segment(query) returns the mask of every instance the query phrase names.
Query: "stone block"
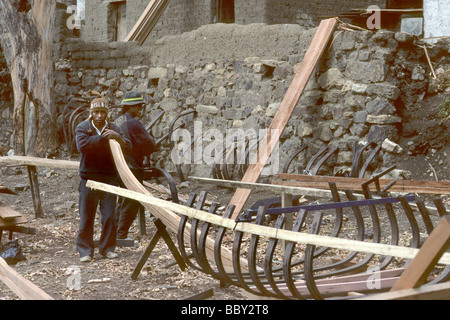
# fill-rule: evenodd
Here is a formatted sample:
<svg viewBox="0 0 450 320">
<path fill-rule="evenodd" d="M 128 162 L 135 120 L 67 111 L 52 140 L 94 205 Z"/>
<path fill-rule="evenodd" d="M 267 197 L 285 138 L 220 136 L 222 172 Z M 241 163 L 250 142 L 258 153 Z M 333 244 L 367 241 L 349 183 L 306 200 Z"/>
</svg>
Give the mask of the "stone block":
<svg viewBox="0 0 450 320">
<path fill-rule="evenodd" d="M 382 124 L 380 125 L 390 124 L 401 123 L 401 118 L 396 116 L 388 115 L 373 115 L 369 114 L 367 117 L 366 122 L 370 124 Z"/>
<path fill-rule="evenodd" d="M 365 123 L 368 115 L 367 111 L 358 111 L 356 112 L 355 112 L 353 120 L 356 123 Z"/>
<path fill-rule="evenodd" d="M 396 141 L 398 138 L 398 133 L 397 129 L 393 126 L 389 125 L 372 125 L 370 128 L 369 132 L 367 135 L 367 140 L 379 143 L 381 143 L 386 139 L 388 139 L 392 141 Z"/>
<path fill-rule="evenodd" d="M 319 77 L 318 82 L 323 89 L 328 90 L 332 89 L 333 88 L 341 88 L 345 83 L 345 79 L 341 72 L 336 68 L 331 68 Z"/>
<path fill-rule="evenodd" d="M 280 105 L 280 103 L 271 103 L 267 108 L 265 114 L 265 115 L 269 117 L 273 117 L 276 113 L 277 112 Z"/>
<path fill-rule="evenodd" d="M 404 152 L 403 148 L 399 145 L 395 143 L 388 139 L 385 139 L 382 144 L 382 149 L 388 152 L 396 154 L 401 154 Z"/>
<path fill-rule="evenodd" d="M 386 114 L 392 114 L 396 112 L 396 108 L 386 99 L 377 97 L 377 98 L 367 103 L 366 108 L 368 113 L 371 114 L 375 115 Z"/>
<path fill-rule="evenodd" d="M 400 90 L 395 86 L 391 84 L 387 83 L 379 83 L 375 84 L 372 84 L 368 85 L 367 90 L 367 94 L 379 97 L 383 97 L 393 101 L 397 100 L 400 95 Z"/>
<path fill-rule="evenodd" d="M 167 78 L 168 74 L 168 69 L 163 67 L 152 67 L 154 68 L 150 68 L 148 74 L 149 79 L 156 79 L 163 78 Z"/>
<path fill-rule="evenodd" d="M 199 105 L 196 107 L 196 111 L 198 112 L 202 112 L 210 114 L 218 114 L 219 110 L 216 106 L 206 105 Z"/>
<path fill-rule="evenodd" d="M 388 67 L 383 61 L 377 60 L 367 62 L 365 61 L 349 61 L 347 64 L 345 74 L 346 72 L 346 76 L 354 81 L 360 81 L 366 83 L 383 82 L 386 78 Z"/>
</svg>

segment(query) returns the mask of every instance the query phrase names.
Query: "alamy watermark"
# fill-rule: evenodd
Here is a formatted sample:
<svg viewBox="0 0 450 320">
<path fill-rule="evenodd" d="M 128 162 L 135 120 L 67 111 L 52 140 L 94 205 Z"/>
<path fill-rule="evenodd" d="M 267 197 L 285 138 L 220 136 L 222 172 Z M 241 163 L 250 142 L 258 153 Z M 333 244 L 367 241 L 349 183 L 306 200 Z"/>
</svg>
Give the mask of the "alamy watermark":
<svg viewBox="0 0 450 320">
<path fill-rule="evenodd" d="M 371 30 L 376 29 L 381 29 L 381 10 L 379 6 L 375 5 L 372 5 L 367 8 L 367 13 L 371 13 L 372 15 L 367 18 L 366 24 L 367 28 Z"/>
<path fill-rule="evenodd" d="M 279 142 L 280 130 L 276 129 L 258 129 L 252 128 L 248 129 L 236 128 L 226 129 L 224 133 L 220 130 L 216 128 L 211 128 L 203 131 L 203 125 L 201 121 L 195 121 L 194 124 L 193 136 L 189 130 L 182 128 L 175 130 L 171 137 L 173 147 L 170 155 L 172 162 L 176 165 L 212 165 L 216 164 L 239 165 L 259 165 L 264 167 L 260 175 L 271 175 L 277 173 L 279 168 Z"/>
<path fill-rule="evenodd" d="M 66 273 L 64 274 L 69 277 L 66 281 L 66 285 L 68 289 L 73 291 L 77 291 L 81 290 L 81 271 L 80 267 L 75 265 L 71 265 L 66 269 Z"/>
<path fill-rule="evenodd" d="M 84 8 L 80 6 L 76 5 L 71 5 L 67 7 L 66 13 L 70 14 L 70 15 L 66 22 L 67 27 L 71 30 L 76 29 L 81 29 L 82 22 L 84 13 Z"/>
<path fill-rule="evenodd" d="M 370 275 L 369 276 L 366 281 L 366 283 L 367 289 L 372 290 L 381 289 L 381 270 L 380 268 L 376 266 L 367 270 L 366 273 Z"/>
</svg>

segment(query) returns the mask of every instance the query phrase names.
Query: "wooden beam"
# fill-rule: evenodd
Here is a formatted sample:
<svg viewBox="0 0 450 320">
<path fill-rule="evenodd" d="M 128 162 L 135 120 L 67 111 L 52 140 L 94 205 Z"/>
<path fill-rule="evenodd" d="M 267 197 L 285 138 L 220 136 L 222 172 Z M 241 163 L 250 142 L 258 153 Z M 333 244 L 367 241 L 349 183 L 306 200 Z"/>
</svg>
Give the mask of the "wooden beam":
<svg viewBox="0 0 450 320">
<path fill-rule="evenodd" d="M 409 264 L 405 271 L 392 288 L 391 291 L 416 288 L 426 283 L 426 281 L 429 274 L 435 266 L 439 259 L 450 246 L 450 215 L 444 215 L 441 219 L 425 242 L 416 256 Z"/>
<path fill-rule="evenodd" d="M 445 282 L 439 284 L 429 285 L 425 285 L 418 288 L 410 289 L 406 289 L 377 294 L 360 297 L 351 300 L 450 300 L 450 282 Z"/>
<path fill-rule="evenodd" d="M 77 170 L 79 169 L 79 162 L 77 161 L 60 160 L 41 158 L 36 157 L 20 156 L 5 156 L 0 158 L 0 164 L 9 165 L 22 165 L 27 166 L 46 167 L 66 169 Z"/>
<path fill-rule="evenodd" d="M 360 188 L 361 184 L 367 181 L 369 179 L 347 177 L 325 176 L 294 174 L 278 174 L 273 178 L 277 179 L 290 180 L 295 180 L 293 181 L 274 181 L 271 183 L 279 185 L 287 185 L 288 182 L 293 186 L 307 186 L 313 188 L 324 186 L 321 183 L 335 182 L 339 189 L 349 188 L 350 189 Z M 399 192 L 429 193 L 444 194 L 450 194 L 450 181 L 440 181 L 418 180 L 394 180 L 397 182 L 388 190 Z M 379 179 L 380 185 L 383 188 L 393 181 L 393 179 Z"/>
<path fill-rule="evenodd" d="M 0 258 L 0 280 L 4 282 L 20 299 L 25 300 L 54 300 L 53 298 L 31 282 L 23 277 L 7 264 L 3 258 Z"/>
<path fill-rule="evenodd" d="M 134 41 L 138 41 L 142 45 L 145 41 L 151 32 L 158 21 L 160 17 L 164 11 L 169 1 L 170 0 L 151 0 L 141 16 L 125 39 L 124 42 Z"/>
<path fill-rule="evenodd" d="M 238 188 L 245 188 L 250 190 L 259 191 L 265 191 L 272 192 L 280 194 L 283 193 L 287 193 L 293 195 L 300 195 L 322 197 L 331 197 L 331 191 L 327 190 L 320 190 L 312 188 L 301 187 L 287 186 L 256 183 L 240 181 L 224 180 L 190 176 L 189 179 L 192 180 L 216 185 L 225 187 Z"/>
<path fill-rule="evenodd" d="M 88 187 L 94 189 L 112 193 L 135 200 L 139 201 L 144 204 L 149 204 L 153 207 L 157 207 L 184 215 L 189 217 L 207 222 L 233 230 L 240 231 L 265 237 L 313 245 L 353 251 L 363 252 L 409 259 L 413 259 L 420 250 L 416 248 L 404 247 L 385 244 L 352 240 L 292 231 L 279 229 L 250 223 L 242 222 L 236 223 L 235 219 L 229 219 L 192 208 L 155 198 L 151 196 L 138 192 L 90 180 L 87 184 Z M 439 261 L 440 264 L 450 265 L 450 253 L 444 253 Z"/>
<path fill-rule="evenodd" d="M 409 186 L 405 186 L 395 184 L 389 188 L 387 192 L 411 193 L 426 194 L 450 194 L 450 188 L 445 187 L 441 188 L 433 187 Z M 316 181 L 281 181 L 276 180 L 272 181 L 273 186 L 274 185 L 280 186 L 305 187 L 313 189 L 326 189 L 328 186 L 328 182 Z M 361 191 L 362 189 L 360 183 L 356 182 L 348 181 L 350 182 L 335 182 L 338 189 L 343 190 L 348 190 Z M 383 183 L 381 183 L 380 184 L 381 189 L 388 185 Z"/>
<path fill-rule="evenodd" d="M 298 69 L 298 73 L 296 74 L 269 127 L 266 135 L 261 141 L 260 147 L 267 149 L 259 155 L 259 160 L 249 166 L 241 181 L 253 183 L 257 181 L 274 148 L 286 126 L 309 79 L 328 44 L 335 29 L 337 21 L 334 17 L 321 22 L 315 35 Z M 236 206 L 233 217 L 237 217 L 251 193 L 251 189 L 237 189 L 229 203 Z"/>
</svg>

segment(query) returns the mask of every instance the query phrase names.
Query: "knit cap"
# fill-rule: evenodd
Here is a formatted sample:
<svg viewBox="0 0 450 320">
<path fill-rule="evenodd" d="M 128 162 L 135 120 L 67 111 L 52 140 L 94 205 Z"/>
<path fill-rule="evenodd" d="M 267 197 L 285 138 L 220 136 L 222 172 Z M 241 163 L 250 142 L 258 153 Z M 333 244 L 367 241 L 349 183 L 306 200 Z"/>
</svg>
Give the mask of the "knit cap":
<svg viewBox="0 0 450 320">
<path fill-rule="evenodd" d="M 100 98 L 96 98 L 91 102 L 90 111 L 91 115 L 93 111 L 102 110 L 108 113 L 109 109 L 108 105 L 108 101 L 107 99 L 103 97 L 98 97 Z"/>
</svg>

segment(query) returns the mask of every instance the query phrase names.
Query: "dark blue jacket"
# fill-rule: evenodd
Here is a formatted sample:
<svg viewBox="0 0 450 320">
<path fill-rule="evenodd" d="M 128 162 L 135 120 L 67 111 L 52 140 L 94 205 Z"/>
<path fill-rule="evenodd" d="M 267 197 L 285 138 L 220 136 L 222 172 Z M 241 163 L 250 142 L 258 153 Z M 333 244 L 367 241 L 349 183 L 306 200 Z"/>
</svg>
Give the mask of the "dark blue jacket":
<svg viewBox="0 0 450 320">
<path fill-rule="evenodd" d="M 105 138 L 97 133 L 90 120 L 86 120 L 79 124 L 76 129 L 76 145 L 81 154 L 79 173 L 80 177 L 89 181 L 89 179 L 102 182 L 110 181 L 118 176 L 109 144 L 109 139 Z M 107 128 L 120 134 L 125 143 L 122 147 L 124 154 L 128 153 L 131 149 L 131 142 L 126 137 L 119 127 L 113 123 L 108 122 Z"/>
<path fill-rule="evenodd" d="M 150 155 L 157 150 L 157 148 L 154 140 L 151 136 L 145 129 L 141 122 L 130 115 L 131 114 L 126 113 L 121 116 L 115 120 L 115 124 L 117 124 L 124 133 L 126 137 L 130 140 L 132 145 L 132 149 L 128 156 L 126 156 L 127 162 L 131 169 L 142 169 L 143 165 L 144 157 Z"/>
</svg>

